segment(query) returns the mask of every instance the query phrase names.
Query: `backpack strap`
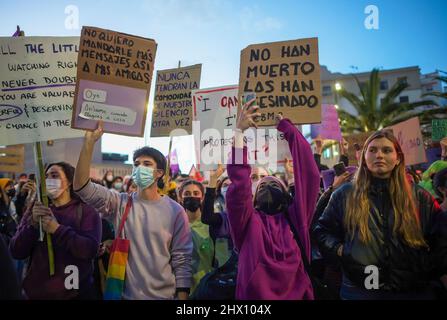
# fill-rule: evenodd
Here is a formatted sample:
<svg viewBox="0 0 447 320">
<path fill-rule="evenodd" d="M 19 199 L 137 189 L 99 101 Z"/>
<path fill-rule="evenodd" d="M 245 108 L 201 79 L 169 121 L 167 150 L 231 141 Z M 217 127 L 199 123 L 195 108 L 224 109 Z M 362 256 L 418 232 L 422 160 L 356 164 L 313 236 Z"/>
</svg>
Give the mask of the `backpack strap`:
<svg viewBox="0 0 447 320">
<path fill-rule="evenodd" d="M 124 225 L 126 221 L 132 205 L 132 195 L 129 195 L 128 198 L 123 216 L 122 216 L 120 224 L 118 229 L 117 238 L 123 238 L 122 236 L 123 228 L 124 230 Z"/>
</svg>

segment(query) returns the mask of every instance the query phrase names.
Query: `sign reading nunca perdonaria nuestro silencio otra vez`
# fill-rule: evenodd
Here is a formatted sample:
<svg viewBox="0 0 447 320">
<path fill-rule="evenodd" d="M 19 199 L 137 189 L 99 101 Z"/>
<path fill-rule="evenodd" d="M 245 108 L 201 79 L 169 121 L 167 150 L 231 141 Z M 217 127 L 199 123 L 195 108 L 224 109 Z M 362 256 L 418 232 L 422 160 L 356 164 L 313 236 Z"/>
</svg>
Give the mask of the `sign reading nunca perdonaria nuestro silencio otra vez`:
<svg viewBox="0 0 447 320">
<path fill-rule="evenodd" d="M 157 71 L 157 75 L 151 129 L 151 137 L 163 137 L 170 136 L 173 130 L 182 128 L 183 132 L 178 132 L 174 135 L 181 135 L 192 134 L 192 127 L 193 115 L 191 95 L 192 90 L 200 89 L 201 68 L 202 64 L 198 64 L 190 66 L 165 70 L 161 70 Z"/>
<path fill-rule="evenodd" d="M 261 115 L 256 121 L 259 126 L 270 126 L 275 124 L 275 115 L 280 112 L 295 124 L 302 124 L 321 123 L 321 93 L 320 68 L 318 54 L 318 37 L 297 40 L 250 45 L 241 52 L 240 77 L 239 82 L 239 97 L 248 92 L 255 92 Z"/>
<path fill-rule="evenodd" d="M 140 137 L 144 135 L 145 122 L 147 113 L 147 106 L 152 78 L 157 45 L 154 40 L 125 34 L 113 31 L 92 27 L 82 27 L 78 60 L 76 91 L 72 120 L 72 127 L 78 129 L 86 129 L 91 130 L 95 128 L 98 120 L 104 120 L 104 132 Z"/>
</svg>

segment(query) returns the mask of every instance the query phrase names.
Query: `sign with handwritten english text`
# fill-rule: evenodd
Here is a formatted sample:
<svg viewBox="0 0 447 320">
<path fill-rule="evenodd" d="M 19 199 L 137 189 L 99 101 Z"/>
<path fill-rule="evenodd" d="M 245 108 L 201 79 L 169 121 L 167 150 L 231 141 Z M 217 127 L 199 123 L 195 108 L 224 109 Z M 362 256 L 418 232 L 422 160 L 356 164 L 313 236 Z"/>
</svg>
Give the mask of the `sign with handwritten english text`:
<svg viewBox="0 0 447 320">
<path fill-rule="evenodd" d="M 233 138 L 233 131 L 236 127 L 236 119 L 239 102 L 237 85 L 231 85 L 222 87 L 201 89 L 192 91 L 192 100 L 194 120 L 193 131 L 197 163 L 201 171 L 216 170 L 218 163 L 228 164 Z M 272 126 L 258 129 L 251 128 L 246 131 L 246 135 L 248 152 L 248 159 L 254 164 L 270 168 L 275 171 L 277 167 L 283 165 L 285 158 L 291 159 L 289 147 L 284 135 Z M 263 130 L 263 134 L 258 134 L 259 130 Z"/>
<path fill-rule="evenodd" d="M 66 138 L 83 137 L 83 132 L 71 129 L 71 116 L 76 78 L 77 56 L 80 37 L 0 37 L 0 145 L 11 145 Z"/>
</svg>

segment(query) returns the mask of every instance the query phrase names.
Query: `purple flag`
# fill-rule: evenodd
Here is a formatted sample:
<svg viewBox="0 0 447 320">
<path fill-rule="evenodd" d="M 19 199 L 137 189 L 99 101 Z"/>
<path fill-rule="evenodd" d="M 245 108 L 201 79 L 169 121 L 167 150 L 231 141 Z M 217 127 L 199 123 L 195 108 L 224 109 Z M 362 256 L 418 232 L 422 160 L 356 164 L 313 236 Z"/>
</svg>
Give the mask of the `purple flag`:
<svg viewBox="0 0 447 320">
<path fill-rule="evenodd" d="M 180 170 L 178 162 L 177 153 L 175 148 L 174 150 L 170 155 L 170 167 L 172 176 L 175 176 Z"/>
</svg>

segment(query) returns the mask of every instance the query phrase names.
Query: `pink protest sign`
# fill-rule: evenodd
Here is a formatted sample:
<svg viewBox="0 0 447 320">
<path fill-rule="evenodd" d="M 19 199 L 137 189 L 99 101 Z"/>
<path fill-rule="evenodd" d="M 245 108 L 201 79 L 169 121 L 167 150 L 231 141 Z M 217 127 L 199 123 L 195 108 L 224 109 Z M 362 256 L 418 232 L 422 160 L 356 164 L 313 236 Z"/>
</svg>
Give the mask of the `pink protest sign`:
<svg viewBox="0 0 447 320">
<path fill-rule="evenodd" d="M 322 120 L 321 124 L 311 124 L 311 137 L 315 138 L 319 135 L 324 139 L 335 140 L 340 141 L 342 138 L 338 115 L 337 111 L 334 105 L 322 104 Z"/>
</svg>

